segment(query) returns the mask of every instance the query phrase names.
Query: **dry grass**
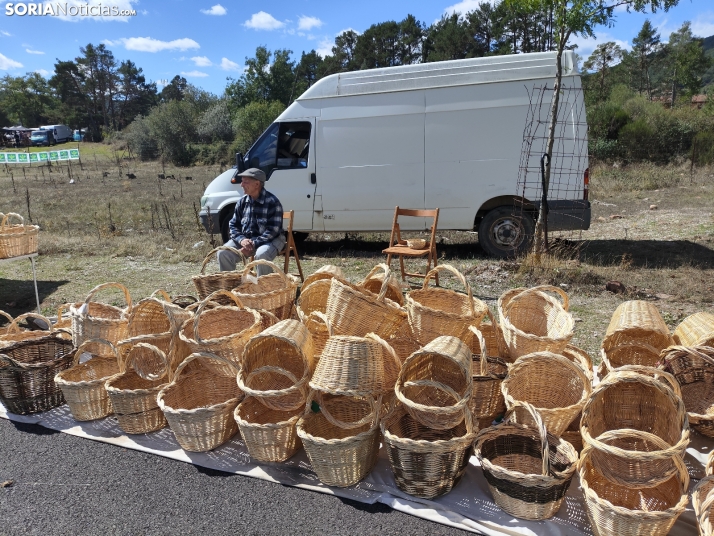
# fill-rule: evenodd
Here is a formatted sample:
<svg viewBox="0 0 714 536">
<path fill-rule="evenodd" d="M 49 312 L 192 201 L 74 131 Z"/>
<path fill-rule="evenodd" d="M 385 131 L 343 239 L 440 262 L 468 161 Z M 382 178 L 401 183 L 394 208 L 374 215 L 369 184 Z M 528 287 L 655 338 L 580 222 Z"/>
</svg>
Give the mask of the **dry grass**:
<svg viewBox="0 0 714 536">
<path fill-rule="evenodd" d="M 592 174 L 593 219 L 590 231 L 564 234 L 554 241 L 553 252 L 537 263 L 530 257 L 516 261 L 497 261 L 484 256 L 473 232 L 437 232 L 440 263 L 450 263 L 466 274 L 474 293 L 495 308 L 497 297 L 508 288 L 541 284 L 559 285 L 568 291 L 576 324 L 575 342 L 595 356 L 613 311 L 624 299 L 654 299 L 670 327 L 697 310 L 714 311 L 714 172 L 710 167 L 691 174 L 686 166 L 673 167 L 631 166 L 627 168 L 596 167 Z M 28 218 L 27 198 L 33 223 L 41 225 L 38 277 L 43 313 L 54 315 L 59 304 L 83 300 L 90 289 L 101 282 L 120 281 L 128 287 L 135 301 L 162 287 L 173 294 L 193 293 L 192 279 L 213 244 L 197 221 L 195 212 L 206 185 L 222 170 L 218 167 L 162 168 L 160 163 L 140 163 L 106 145 L 81 144 L 82 163 L 48 168 L 0 168 L 0 212 L 18 212 Z M 314 234 L 298 248 L 307 274 L 327 263 L 341 266 L 351 280 L 360 281 L 375 264 L 386 259 L 381 253 L 388 241 L 388 233 L 336 234 Z M 29 263 L 0 263 L 0 307 L 14 315 L 34 309 L 34 300 Z M 619 280 L 629 289 L 625 295 L 614 295 L 604 289 L 608 280 Z M 444 276 L 441 285 L 462 290 L 454 277 Z M 119 292 L 97 297 L 102 301 L 121 303 Z M 421 261 L 410 266 L 420 270 L 425 263 Z M 161 173 L 174 179 L 158 179 Z"/>
</svg>

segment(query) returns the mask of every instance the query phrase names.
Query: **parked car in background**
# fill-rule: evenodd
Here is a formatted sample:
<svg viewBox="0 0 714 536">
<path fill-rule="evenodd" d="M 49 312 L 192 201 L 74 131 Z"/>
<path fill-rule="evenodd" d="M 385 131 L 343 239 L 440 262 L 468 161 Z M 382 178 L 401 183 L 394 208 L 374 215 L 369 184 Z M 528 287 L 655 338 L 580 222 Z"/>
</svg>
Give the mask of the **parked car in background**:
<svg viewBox="0 0 714 536">
<path fill-rule="evenodd" d="M 83 140 L 85 135 L 84 131 L 80 129 L 81 130 L 74 130 L 73 135 L 73 141 L 78 142 L 84 141 Z"/>
<path fill-rule="evenodd" d="M 30 144 L 33 146 L 49 146 L 57 144 L 54 137 L 53 131 L 49 130 L 37 130 L 33 131 L 30 137 Z"/>
<path fill-rule="evenodd" d="M 70 128 L 65 125 L 46 125 L 40 127 L 40 130 L 49 130 L 53 133 L 56 143 L 60 143 L 73 140 L 73 132 Z"/>
</svg>

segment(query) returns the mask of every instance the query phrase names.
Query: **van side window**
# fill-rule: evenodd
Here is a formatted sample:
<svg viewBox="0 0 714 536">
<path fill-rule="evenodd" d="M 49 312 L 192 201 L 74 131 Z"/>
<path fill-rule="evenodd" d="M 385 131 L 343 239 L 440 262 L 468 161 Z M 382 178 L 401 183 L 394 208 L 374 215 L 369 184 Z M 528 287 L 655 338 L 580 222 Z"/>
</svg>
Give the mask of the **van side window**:
<svg viewBox="0 0 714 536">
<path fill-rule="evenodd" d="M 289 168 L 306 168 L 308 161 L 311 123 L 307 122 L 293 122 L 291 123 L 281 123 L 278 142 L 277 157 L 277 167 L 282 169 Z"/>
<path fill-rule="evenodd" d="M 269 176 L 271 171 L 276 167 L 277 144 L 278 136 L 279 124 L 273 123 L 263 134 L 250 150 L 248 154 L 248 167 L 255 167 L 259 168 Z"/>
</svg>

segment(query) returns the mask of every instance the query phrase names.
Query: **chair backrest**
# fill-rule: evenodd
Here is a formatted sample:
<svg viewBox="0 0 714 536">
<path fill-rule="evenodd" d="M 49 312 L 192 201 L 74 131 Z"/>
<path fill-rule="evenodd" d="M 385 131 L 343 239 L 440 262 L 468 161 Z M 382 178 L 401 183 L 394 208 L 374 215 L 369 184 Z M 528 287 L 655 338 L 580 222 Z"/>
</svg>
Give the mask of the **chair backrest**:
<svg viewBox="0 0 714 536">
<path fill-rule="evenodd" d="M 294 210 L 290 210 L 289 212 L 283 212 L 283 222 L 288 219 L 287 229 L 286 229 L 289 239 L 292 235 L 293 224 L 294 216 Z M 285 224 L 283 226 L 285 229 Z"/>
<path fill-rule="evenodd" d="M 434 246 L 435 235 L 438 222 L 439 209 L 415 209 L 401 208 L 396 205 L 394 216 L 390 240 L 390 247 L 401 240 L 401 230 L 398 221 L 399 216 L 427 218 L 434 218 L 431 227 L 430 247 Z"/>
</svg>

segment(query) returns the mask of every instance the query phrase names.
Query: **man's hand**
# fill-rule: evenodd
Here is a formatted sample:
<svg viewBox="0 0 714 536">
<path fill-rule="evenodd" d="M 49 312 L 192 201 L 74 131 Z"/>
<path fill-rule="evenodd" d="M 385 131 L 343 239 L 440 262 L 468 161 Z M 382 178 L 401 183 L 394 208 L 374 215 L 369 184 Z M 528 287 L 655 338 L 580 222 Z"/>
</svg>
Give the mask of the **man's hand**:
<svg viewBox="0 0 714 536">
<path fill-rule="evenodd" d="M 255 251 L 254 245 L 250 239 L 245 239 L 241 240 L 240 245 L 242 246 L 241 253 L 248 257 L 253 255 Z"/>
</svg>

